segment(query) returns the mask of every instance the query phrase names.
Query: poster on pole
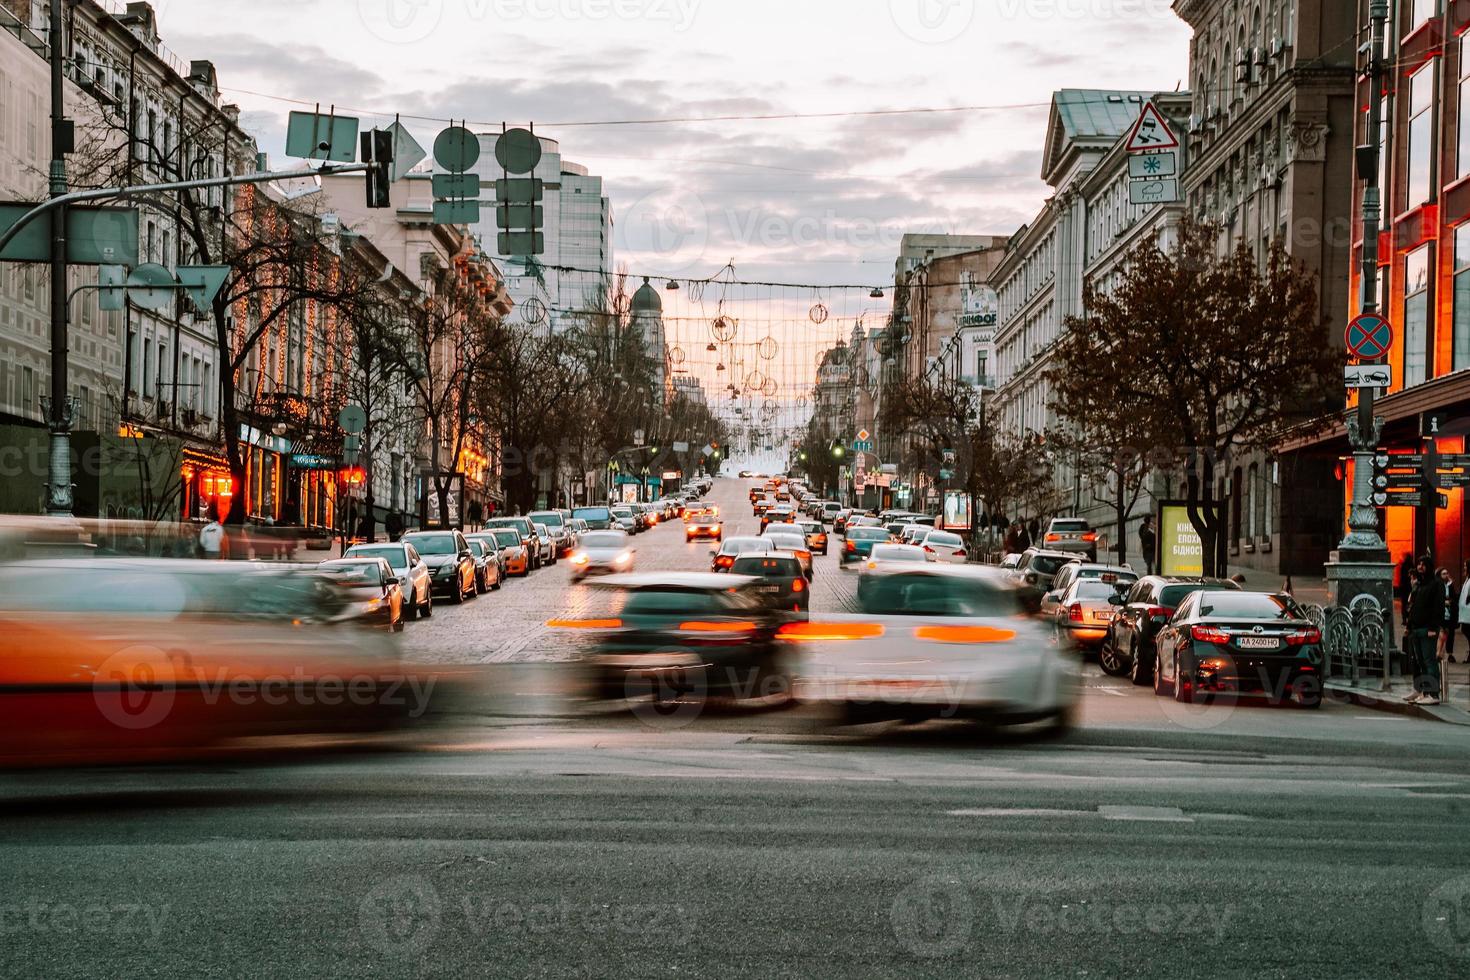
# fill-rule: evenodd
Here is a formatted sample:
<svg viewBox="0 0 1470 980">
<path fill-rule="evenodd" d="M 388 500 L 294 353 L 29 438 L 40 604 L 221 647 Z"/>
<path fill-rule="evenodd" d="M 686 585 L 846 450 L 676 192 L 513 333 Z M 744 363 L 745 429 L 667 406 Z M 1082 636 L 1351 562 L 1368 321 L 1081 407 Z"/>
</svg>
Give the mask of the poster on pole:
<svg viewBox="0 0 1470 980">
<path fill-rule="evenodd" d="M 1181 501 L 1167 501 L 1160 504 L 1157 536 L 1159 555 L 1158 568 L 1159 574 L 1167 576 L 1196 577 L 1202 576 L 1204 567 L 1202 542 L 1190 521 L 1187 504 Z"/>
<path fill-rule="evenodd" d="M 945 530 L 956 531 L 968 531 L 972 529 L 973 522 L 971 510 L 971 502 L 969 494 L 963 491 L 949 490 L 944 493 L 943 518 L 942 526 Z"/>
</svg>

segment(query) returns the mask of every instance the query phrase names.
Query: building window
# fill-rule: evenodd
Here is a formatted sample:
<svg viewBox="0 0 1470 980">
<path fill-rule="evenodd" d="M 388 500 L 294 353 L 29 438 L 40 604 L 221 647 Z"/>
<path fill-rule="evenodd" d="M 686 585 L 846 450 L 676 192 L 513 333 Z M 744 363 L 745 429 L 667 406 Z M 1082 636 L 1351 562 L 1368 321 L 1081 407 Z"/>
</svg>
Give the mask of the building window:
<svg viewBox="0 0 1470 980">
<path fill-rule="evenodd" d="M 1426 379 L 1427 367 L 1427 320 L 1429 293 L 1429 245 L 1424 245 L 1409 253 L 1405 260 L 1404 361 L 1404 388 L 1423 383 Z"/>
<path fill-rule="evenodd" d="M 1432 62 L 1413 74 L 1410 84 L 1407 160 L 1407 192 L 1406 209 L 1411 209 L 1428 201 L 1431 193 L 1433 142 L 1433 111 L 1434 63 Z"/>
<path fill-rule="evenodd" d="M 1470 174 L 1470 32 L 1461 36 L 1459 44 L 1459 52 L 1460 78 L 1458 92 L 1458 111 L 1459 115 L 1458 128 L 1456 177 L 1464 177 Z"/>
<path fill-rule="evenodd" d="M 1454 254 L 1453 311 L 1452 370 L 1458 371 L 1470 368 L 1470 221 L 1457 227 L 1454 234 Z"/>
<path fill-rule="evenodd" d="M 1436 15 L 1439 0 L 1411 0 L 1411 18 L 1407 30 L 1412 31 Z"/>
</svg>

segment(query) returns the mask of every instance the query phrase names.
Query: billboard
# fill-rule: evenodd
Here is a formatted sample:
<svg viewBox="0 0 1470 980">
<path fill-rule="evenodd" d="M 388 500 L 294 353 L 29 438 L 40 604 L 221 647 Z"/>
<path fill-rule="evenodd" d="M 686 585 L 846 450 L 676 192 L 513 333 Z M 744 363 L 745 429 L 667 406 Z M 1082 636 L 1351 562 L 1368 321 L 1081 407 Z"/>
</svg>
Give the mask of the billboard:
<svg viewBox="0 0 1470 980">
<path fill-rule="evenodd" d="M 961 491 L 952 491 L 945 491 L 944 498 L 942 527 L 948 530 L 970 530 L 973 525 L 971 509 L 971 501 L 968 493 Z"/>
<path fill-rule="evenodd" d="M 1204 574 L 1202 543 L 1190 520 L 1187 505 L 1181 501 L 1161 502 L 1158 529 L 1159 573 L 1166 576 L 1198 577 Z"/>
</svg>

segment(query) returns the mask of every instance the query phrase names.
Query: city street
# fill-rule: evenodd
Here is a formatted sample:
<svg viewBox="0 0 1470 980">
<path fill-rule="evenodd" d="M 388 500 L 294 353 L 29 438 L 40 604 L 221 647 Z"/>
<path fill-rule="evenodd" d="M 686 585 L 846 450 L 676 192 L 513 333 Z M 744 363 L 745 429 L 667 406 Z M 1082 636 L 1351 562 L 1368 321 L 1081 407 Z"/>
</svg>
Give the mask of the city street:
<svg viewBox="0 0 1470 980">
<path fill-rule="evenodd" d="M 12 774 L 0 786 L 0 871 L 8 885 L 0 910 L 6 976 L 227 975 L 689 975 L 1088 976 L 1129 974 L 1369 977 L 1460 969 L 1470 951 L 1470 861 L 1462 844 L 1470 731 L 1331 703 L 1318 712 L 1224 702 L 1186 708 L 1087 669 L 1081 727 L 1065 738 L 983 733 L 959 724 L 842 727 L 813 708 L 731 707 L 707 711 L 688 727 L 661 728 L 630 712 L 578 711 L 556 666 L 577 644 L 541 627 L 546 617 L 588 614 L 598 601 L 555 568 L 410 627 L 403 637 L 421 660 L 478 662 L 485 698 L 411 752 L 314 756 L 287 762 Z M 710 550 L 669 525 L 637 537 L 640 567 L 698 568 Z M 817 572 L 818 615 L 850 604 L 853 578 L 828 559 Z M 752 527 L 740 482 L 721 480 L 711 494 L 737 531 Z"/>
</svg>

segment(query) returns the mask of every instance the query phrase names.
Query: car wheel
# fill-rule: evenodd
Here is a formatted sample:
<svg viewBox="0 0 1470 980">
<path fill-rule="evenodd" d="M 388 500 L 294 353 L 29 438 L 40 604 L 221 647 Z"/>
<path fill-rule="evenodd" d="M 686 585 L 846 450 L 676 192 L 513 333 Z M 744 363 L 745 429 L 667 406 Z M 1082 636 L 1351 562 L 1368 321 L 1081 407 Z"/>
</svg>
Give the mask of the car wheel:
<svg viewBox="0 0 1470 980">
<path fill-rule="evenodd" d="M 454 604 L 459 605 L 465 603 L 465 595 L 463 579 L 462 576 L 456 583 L 451 597 Z"/>
<path fill-rule="evenodd" d="M 397 633 L 403 631 L 405 626 L 403 616 L 400 612 L 400 617 L 392 624 L 391 631 Z"/>
<path fill-rule="evenodd" d="M 415 592 L 411 597 L 413 601 L 406 601 L 402 611 L 402 618 L 405 620 L 413 620 L 418 618 L 420 609 Z"/>
<path fill-rule="evenodd" d="M 425 599 L 420 611 L 421 618 L 431 618 L 433 610 L 432 590 L 426 592 Z"/>
<path fill-rule="evenodd" d="M 1166 696 L 1171 692 L 1163 677 L 1161 658 L 1156 657 L 1156 661 L 1154 666 L 1152 682 L 1153 689 L 1156 696 Z"/>
<path fill-rule="evenodd" d="M 1136 639 L 1130 645 L 1130 665 L 1128 673 L 1130 679 L 1135 686 L 1143 686 L 1149 683 L 1153 670 L 1142 663 L 1141 656 Z"/>
<path fill-rule="evenodd" d="M 1099 650 L 1099 664 L 1104 673 L 1113 677 L 1121 677 L 1127 675 L 1129 668 L 1129 664 L 1125 662 L 1122 654 L 1118 651 L 1116 642 L 1112 640 L 1110 635 Z"/>
<path fill-rule="evenodd" d="M 494 582 L 491 586 L 491 591 L 498 591 L 502 588 L 504 576 L 501 570 L 497 569 Z"/>
<path fill-rule="evenodd" d="M 1174 701 L 1181 704 L 1194 704 L 1196 699 L 1194 685 L 1192 679 L 1188 677 L 1179 665 L 1176 657 L 1175 677 L 1172 685 Z"/>
</svg>

